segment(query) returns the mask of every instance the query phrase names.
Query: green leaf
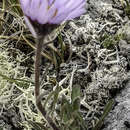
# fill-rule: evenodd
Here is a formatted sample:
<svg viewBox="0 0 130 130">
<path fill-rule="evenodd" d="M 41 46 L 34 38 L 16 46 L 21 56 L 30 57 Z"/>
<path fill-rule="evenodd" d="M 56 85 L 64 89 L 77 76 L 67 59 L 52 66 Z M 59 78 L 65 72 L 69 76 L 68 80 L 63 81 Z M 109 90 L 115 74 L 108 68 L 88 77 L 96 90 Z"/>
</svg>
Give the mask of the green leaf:
<svg viewBox="0 0 130 130">
<path fill-rule="evenodd" d="M 22 16 L 23 13 L 22 12 L 19 4 L 19 0 L 11 0 L 9 1 L 8 1 L 10 5 L 12 8 L 12 10 L 20 16 Z"/>
<path fill-rule="evenodd" d="M 45 99 L 44 108 L 45 108 L 47 103 L 52 96 L 53 96 L 55 92 L 53 90 L 48 96 L 46 100 Z"/>
<path fill-rule="evenodd" d="M 36 130 L 44 130 L 42 129 L 47 130 L 49 130 L 41 123 L 36 122 L 29 120 L 28 119 L 28 123 Z"/>
<path fill-rule="evenodd" d="M 62 100 L 62 104 L 63 103 L 61 107 L 61 111 L 60 116 L 61 114 L 61 119 L 64 121 L 62 122 L 66 124 L 71 118 L 72 108 L 72 107 L 70 103 L 69 104 L 69 100 L 68 102 L 65 98 Z"/>
<path fill-rule="evenodd" d="M 59 33 L 58 38 L 59 43 L 61 47 L 61 58 L 63 64 L 64 62 L 64 53 L 66 49 L 65 45 L 64 45 L 61 33 Z"/>
<path fill-rule="evenodd" d="M 34 82 L 22 79 L 16 79 L 8 77 L 7 76 L 2 74 L 1 72 L 0 75 L 3 79 L 4 79 L 12 83 L 14 83 L 21 87 L 23 87 L 27 88 L 28 87 L 30 83 L 34 84 Z"/>
<path fill-rule="evenodd" d="M 108 114 L 112 108 L 114 101 L 115 100 L 111 99 L 106 106 L 104 110 L 104 112 L 100 119 L 97 123 L 96 126 L 91 130 L 100 130 L 100 129 L 102 126 L 103 122 L 105 118 Z"/>
<path fill-rule="evenodd" d="M 54 92 L 54 99 L 52 105 L 52 110 L 54 111 L 55 110 L 55 106 L 58 101 L 58 96 L 61 89 L 61 87 L 59 86 L 57 86 Z"/>
<path fill-rule="evenodd" d="M 81 86 L 77 85 L 73 87 L 72 90 L 71 97 L 72 103 L 78 98 L 80 98 L 80 87 Z"/>
<path fill-rule="evenodd" d="M 80 127 L 76 126 L 74 128 L 74 126 L 69 129 L 71 130 L 80 130 Z"/>
<path fill-rule="evenodd" d="M 73 105 L 73 111 L 79 111 L 80 107 L 80 99 L 78 98 L 74 100 Z"/>
<path fill-rule="evenodd" d="M 83 119 L 83 118 L 80 112 L 76 113 L 77 118 L 79 121 L 77 122 L 80 122 L 80 125 L 83 130 L 88 130 L 88 129 L 84 120 Z"/>
</svg>

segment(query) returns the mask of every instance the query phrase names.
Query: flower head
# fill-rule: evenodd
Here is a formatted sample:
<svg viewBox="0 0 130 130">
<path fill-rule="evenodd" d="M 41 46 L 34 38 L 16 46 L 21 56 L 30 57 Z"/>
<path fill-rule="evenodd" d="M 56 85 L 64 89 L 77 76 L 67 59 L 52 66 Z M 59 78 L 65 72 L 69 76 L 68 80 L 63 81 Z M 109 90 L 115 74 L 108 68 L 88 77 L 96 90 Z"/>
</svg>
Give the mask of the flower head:
<svg viewBox="0 0 130 130">
<path fill-rule="evenodd" d="M 59 24 L 64 21 L 72 19 L 78 17 L 85 12 L 85 0 L 20 0 L 22 10 L 23 10 L 25 16 L 27 16 L 30 20 L 35 21 L 40 24 Z"/>
</svg>

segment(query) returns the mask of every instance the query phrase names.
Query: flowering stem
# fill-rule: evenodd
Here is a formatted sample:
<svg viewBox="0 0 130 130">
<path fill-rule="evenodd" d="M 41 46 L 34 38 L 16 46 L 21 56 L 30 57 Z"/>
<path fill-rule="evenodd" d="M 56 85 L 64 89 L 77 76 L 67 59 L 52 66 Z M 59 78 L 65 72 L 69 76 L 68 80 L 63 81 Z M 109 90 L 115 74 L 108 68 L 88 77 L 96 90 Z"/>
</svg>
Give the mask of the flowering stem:
<svg viewBox="0 0 130 130">
<path fill-rule="evenodd" d="M 42 105 L 41 101 L 39 97 L 40 97 L 40 84 L 39 80 L 40 72 L 40 67 L 41 55 L 42 47 L 44 39 L 44 37 L 39 37 L 37 42 L 36 53 L 35 68 L 35 91 L 36 103 L 37 107 L 42 114 L 45 119 L 46 119 L 48 123 L 53 129 L 54 130 L 59 130 L 56 125 L 53 121 L 47 114 L 44 107 Z"/>
</svg>

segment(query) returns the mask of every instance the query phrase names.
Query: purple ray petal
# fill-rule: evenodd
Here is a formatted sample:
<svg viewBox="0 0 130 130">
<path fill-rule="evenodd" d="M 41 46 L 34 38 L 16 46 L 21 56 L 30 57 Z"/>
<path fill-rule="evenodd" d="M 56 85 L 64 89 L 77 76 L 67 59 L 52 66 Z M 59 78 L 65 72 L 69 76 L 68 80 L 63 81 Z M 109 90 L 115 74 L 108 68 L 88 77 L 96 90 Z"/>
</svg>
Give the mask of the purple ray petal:
<svg viewBox="0 0 130 130">
<path fill-rule="evenodd" d="M 84 13 L 85 13 L 85 0 L 52 0 L 20 0 L 21 7 L 25 16 L 26 16 L 30 19 L 35 22 L 37 21 L 38 23 L 43 25 L 44 24 L 48 24 L 46 23 L 53 24 L 59 24 L 64 21 L 72 19 L 78 17 Z M 31 26 L 29 25 L 30 27 L 31 32 L 35 33 L 32 30 Z M 26 20 L 27 22 L 27 19 Z M 28 25 L 28 22 L 27 23 Z"/>
</svg>

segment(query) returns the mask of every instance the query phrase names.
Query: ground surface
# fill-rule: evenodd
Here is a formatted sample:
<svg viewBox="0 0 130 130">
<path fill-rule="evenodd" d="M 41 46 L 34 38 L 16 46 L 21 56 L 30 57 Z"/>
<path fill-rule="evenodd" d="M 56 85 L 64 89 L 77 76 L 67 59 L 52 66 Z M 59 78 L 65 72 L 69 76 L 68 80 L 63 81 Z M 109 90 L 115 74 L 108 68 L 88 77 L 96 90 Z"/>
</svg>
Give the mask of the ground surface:
<svg viewBox="0 0 130 130">
<path fill-rule="evenodd" d="M 64 54 L 64 58 L 61 56 L 58 60 L 57 66 L 52 65 L 46 58 L 43 58 L 41 67 L 42 71 L 41 75 L 44 75 L 42 79 L 42 87 L 43 97 L 46 99 L 50 92 L 56 89 L 55 82 L 59 82 L 61 89 L 59 93 L 59 100 L 55 108 L 59 112 L 63 102 L 62 97 L 71 102 L 71 96 L 72 89 L 77 87 L 81 89 L 80 100 L 80 108 L 79 110 L 88 129 L 92 129 L 99 120 L 104 110 L 104 108 L 110 99 L 115 98 L 115 103 L 111 112 L 105 120 L 104 124 L 102 127 L 103 130 L 130 130 L 130 87 L 129 83 L 130 57 L 130 6 L 127 5 L 125 0 L 87 0 L 86 6 L 87 10 L 85 14 L 78 19 L 68 22 L 61 32 L 63 41 L 67 48 Z M 0 41 L 1 48 L 0 49 L 0 58 L 1 62 L 0 67 L 0 73 L 14 79 L 26 80 L 27 82 L 23 81 L 23 85 L 15 80 L 10 80 L 6 77 L 2 76 L 0 80 L 1 91 L 0 94 L 0 125 L 3 130 L 23 130 L 21 129 L 29 130 L 32 128 L 27 126 L 33 121 L 45 123 L 36 111 L 33 91 L 34 87 L 34 70 L 33 66 L 34 62 L 34 50 L 29 46 L 24 43 L 26 42 L 20 34 L 22 29 L 24 33 L 29 33 L 26 27 L 23 23 L 23 19 L 21 17 L 17 18 L 11 14 L 5 15 L 6 19 L 16 30 L 11 29 L 7 32 L 8 27 L 5 23 L 2 34 L 8 36 L 15 36 L 20 38 L 18 40 L 9 38 L 7 39 L 1 38 Z M 56 38 L 53 47 L 61 49 L 58 45 L 58 38 Z M 54 119 L 60 120 L 55 111 L 53 115 Z M 47 105 L 48 110 L 50 110 L 52 99 Z M 47 51 L 50 51 L 52 47 L 46 47 Z M 35 40 L 28 39 L 32 42 Z"/>
<path fill-rule="evenodd" d="M 102 130 L 130 130 L 130 83 L 129 81 L 125 87 L 125 89 L 123 89 L 123 91 L 116 96 L 116 100 L 115 100 L 117 104 L 116 104 L 114 109 L 113 109 L 105 120 L 104 125 L 105 123 L 105 128 Z"/>
</svg>

